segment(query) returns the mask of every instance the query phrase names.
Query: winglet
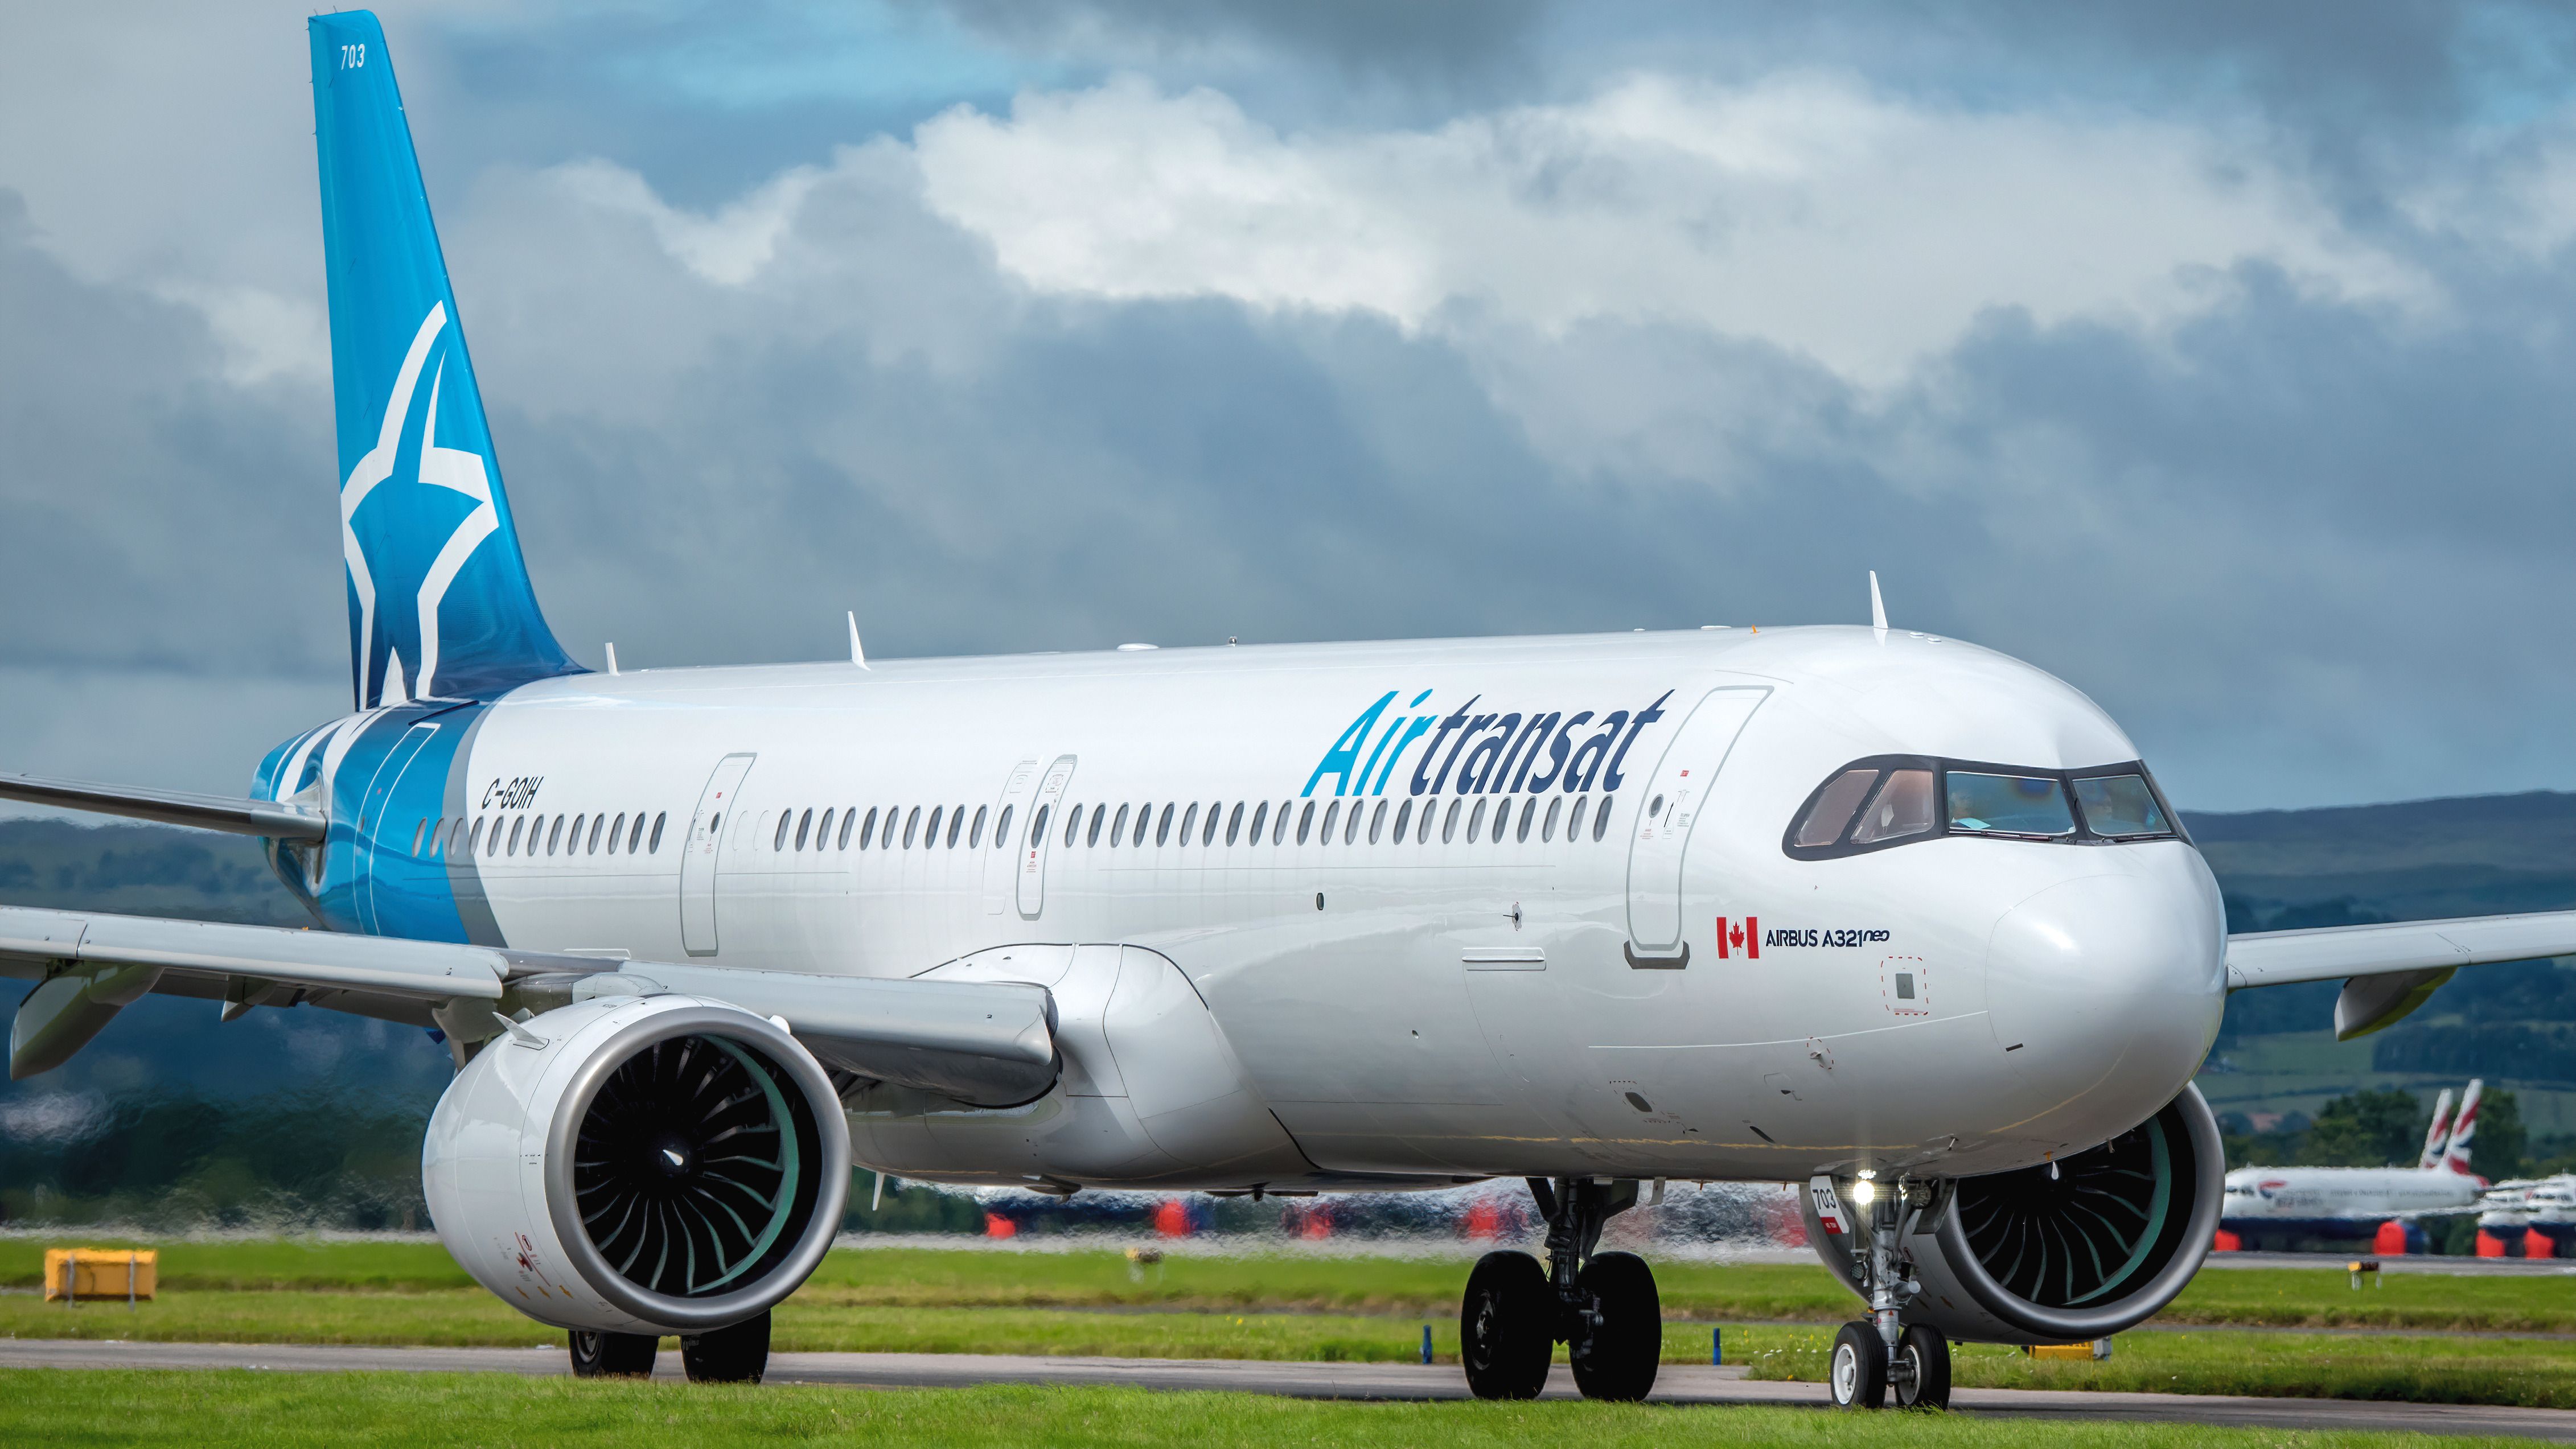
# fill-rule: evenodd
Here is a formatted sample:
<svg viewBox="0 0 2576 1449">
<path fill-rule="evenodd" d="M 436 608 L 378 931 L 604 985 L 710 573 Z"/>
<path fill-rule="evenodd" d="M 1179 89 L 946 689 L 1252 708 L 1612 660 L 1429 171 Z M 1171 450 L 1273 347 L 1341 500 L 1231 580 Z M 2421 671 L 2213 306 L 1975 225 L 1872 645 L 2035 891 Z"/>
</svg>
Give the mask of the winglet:
<svg viewBox="0 0 2576 1449">
<path fill-rule="evenodd" d="M 1877 575 L 1872 569 L 1868 575 L 1869 581 L 1872 615 L 1872 626 L 1882 638 L 1889 627 L 1884 607 Z"/>
<path fill-rule="evenodd" d="M 864 670 L 869 668 L 865 659 L 860 635 L 856 624 L 854 611 L 849 611 L 847 615 L 851 663 Z"/>
</svg>

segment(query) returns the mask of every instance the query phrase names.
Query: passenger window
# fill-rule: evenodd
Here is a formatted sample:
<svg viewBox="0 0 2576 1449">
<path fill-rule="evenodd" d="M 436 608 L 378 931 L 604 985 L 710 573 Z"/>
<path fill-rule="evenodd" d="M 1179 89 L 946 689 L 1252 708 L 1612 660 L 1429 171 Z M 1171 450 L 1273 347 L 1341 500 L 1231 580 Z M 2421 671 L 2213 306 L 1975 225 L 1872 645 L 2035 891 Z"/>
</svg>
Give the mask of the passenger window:
<svg viewBox="0 0 2576 1449">
<path fill-rule="evenodd" d="M 479 848 L 488 856 L 496 853 L 500 842 L 500 833 L 497 829 L 492 831 L 489 840 L 485 840 L 486 817 L 477 817 L 474 823 L 469 853 L 474 849 Z"/>
<path fill-rule="evenodd" d="M 1525 843 L 1530 832 L 1536 812 L 1537 800 L 1533 797 L 1524 801 L 1516 833 L 1516 843 Z"/>
<path fill-rule="evenodd" d="M 794 849 L 800 853 L 807 848 L 814 816 L 809 806 L 798 817 L 795 834 Z"/>
<path fill-rule="evenodd" d="M 512 821 L 512 827 L 509 834 L 505 855 L 515 857 L 518 853 L 521 840 L 527 817 L 515 816 Z"/>
<path fill-rule="evenodd" d="M 565 846 L 565 854 L 579 854 L 581 849 L 581 840 L 584 829 L 589 819 L 587 815 L 577 813 L 573 818 Z"/>
<path fill-rule="evenodd" d="M 1084 807 L 1078 804 L 1069 812 L 1064 844 L 1068 847 L 1072 845 L 1083 821 Z M 1086 839 L 1086 844 L 1096 843 L 1098 819 L 1095 811 L 1092 834 Z"/>
<path fill-rule="evenodd" d="M 2126 773 L 2077 779 L 2073 788 L 2087 828 L 2097 835 L 2115 838 L 2136 838 L 2168 835 L 2172 832 L 2147 781 L 2140 775 Z"/>
<path fill-rule="evenodd" d="M 989 810 L 988 806 L 978 806 L 968 833 L 967 844 L 969 848 L 980 848 L 981 841 Z"/>
<path fill-rule="evenodd" d="M 1605 837 L 1611 816 L 1614 797 L 1606 795 L 1595 812 L 1592 837 L 1596 841 L 1600 841 Z"/>
<path fill-rule="evenodd" d="M 1402 843 L 1406 838 L 1414 804 L 1408 799 L 1399 805 L 1392 833 L 1392 839 L 1397 843 Z"/>
<path fill-rule="evenodd" d="M 1332 844 L 1337 818 L 1341 809 L 1341 802 L 1335 801 L 1328 805 L 1326 809 L 1319 837 L 1319 844 Z M 1310 803 L 1307 809 L 1311 813 L 1313 807 Z"/>
<path fill-rule="evenodd" d="M 1042 845 L 1047 827 L 1050 807 L 1041 804 L 1033 817 L 1030 838 L 1032 848 Z"/>
<path fill-rule="evenodd" d="M 1103 805 L 1091 807 L 1091 818 L 1089 828 L 1084 838 L 1086 848 L 1095 848 L 1099 845 L 1103 831 L 1103 822 L 1108 819 L 1107 807 Z M 1111 837 L 1114 846 L 1115 835 Z"/>
<path fill-rule="evenodd" d="M 1566 832 L 1569 843 L 1577 840 L 1583 830 L 1588 804 L 1588 796 L 1577 796 L 1570 811 L 1566 827 Z"/>
<path fill-rule="evenodd" d="M 592 815 L 590 821 L 589 836 L 586 848 L 586 854 L 598 855 L 606 819 L 605 815 Z"/>
<path fill-rule="evenodd" d="M 1263 833 L 1269 808 L 1266 801 L 1257 803 L 1249 830 L 1249 842 L 1257 845 Z M 1237 806 L 1238 814 L 1241 807 Z"/>
<path fill-rule="evenodd" d="M 652 821 L 647 847 L 647 854 L 657 854 L 667 819 L 667 812 L 656 812 Z M 634 826 L 630 829 L 629 849 L 630 855 L 634 848 L 634 836 L 644 831 L 643 817 L 639 811 Z"/>
<path fill-rule="evenodd" d="M 1238 841 L 1243 820 L 1244 802 L 1237 802 L 1227 815 L 1224 833 L 1226 845 L 1233 846 Z M 1215 817 L 1211 815 L 1210 828 L 1212 835 L 1215 825 Z"/>
<path fill-rule="evenodd" d="M 1158 847 L 1168 844 L 1173 822 L 1174 808 L 1173 803 L 1166 803 L 1162 809 L 1156 825 L 1155 834 L 1155 842 Z M 1141 829 L 1138 843 L 1141 844 Z"/>
<path fill-rule="evenodd" d="M 876 807 L 871 807 L 858 834 L 858 846 L 863 851 L 869 850 L 874 840 L 879 812 Z"/>
<path fill-rule="evenodd" d="M 546 846 L 546 854 L 550 856 L 557 854 L 566 821 L 564 816 L 557 814 L 549 830 Z M 533 854 L 533 843 L 530 852 Z"/>
<path fill-rule="evenodd" d="M 854 826 L 859 818 L 855 807 L 845 807 L 842 812 L 841 825 L 837 841 L 837 849 L 845 851 L 850 847 Z"/>
<path fill-rule="evenodd" d="M 1119 808 L 1109 832 L 1110 848 L 1117 848 L 1125 834 L 1127 821 L 1132 807 L 1122 804 Z"/>
<path fill-rule="evenodd" d="M 1150 801 L 1139 806 L 1135 817 L 1134 834 L 1128 843 L 1139 848 L 1143 845 L 1153 813 L 1153 808 Z"/>
<path fill-rule="evenodd" d="M 828 847 L 836 811 L 828 806 L 817 823 L 813 838 L 813 847 L 818 853 Z"/>
<path fill-rule="evenodd" d="M 451 857 L 468 852 L 466 843 L 469 827 L 468 818 L 459 816 L 450 829 L 447 854 Z"/>
<path fill-rule="evenodd" d="M 1462 809 L 1462 802 L 1452 799 L 1446 812 L 1441 829 L 1441 839 L 1445 845 L 1454 841 L 1459 819 Z"/>
<path fill-rule="evenodd" d="M 1552 842 L 1563 801 L 1561 796 L 1550 796 L 1541 827 L 1541 838 L 1543 843 Z"/>
<path fill-rule="evenodd" d="M 912 807 L 905 821 L 901 835 L 902 848 L 907 849 L 912 848 L 918 829 L 921 817 L 920 807 Z"/>
<path fill-rule="evenodd" d="M 1307 843 L 1314 820 L 1315 808 L 1313 801 L 1308 801 L 1304 807 L 1297 826 L 1296 842 L 1301 846 Z"/>
<path fill-rule="evenodd" d="M 1387 802 L 1381 798 L 1376 804 L 1372 813 L 1368 829 L 1368 841 L 1373 845 L 1379 842 L 1386 818 Z"/>
<path fill-rule="evenodd" d="M 1431 836 L 1436 809 L 1437 800 L 1423 802 L 1416 831 L 1415 840 L 1417 844 L 1427 844 Z"/>
<path fill-rule="evenodd" d="M 933 807 L 927 826 L 922 838 L 922 848 L 929 849 L 936 848 L 939 842 L 941 823 L 947 807 Z"/>
<path fill-rule="evenodd" d="M 424 818 L 416 821 L 415 831 L 408 853 L 417 859 L 421 854 L 422 842 L 429 837 L 429 821 Z"/>
<path fill-rule="evenodd" d="M 995 823 L 993 832 L 994 848 L 998 850 L 1006 848 L 1015 807 L 1011 805 L 1006 805 Z M 1043 830 L 1042 820 L 1037 829 Z"/>
<path fill-rule="evenodd" d="M 789 830 L 794 822 L 794 811 L 781 811 L 778 818 L 773 840 L 773 851 L 781 851 L 785 849 Z"/>
<path fill-rule="evenodd" d="M 1347 845 L 1355 843 L 1358 835 L 1365 802 L 1356 800 L 1350 803 L 1350 810 L 1343 832 L 1343 843 Z"/>
<path fill-rule="evenodd" d="M 1196 801 L 1190 803 L 1181 821 L 1178 838 L 1182 845 L 1186 846 L 1195 830 L 1200 807 Z"/>
<path fill-rule="evenodd" d="M 1468 843 L 1473 844 L 1480 838 L 1480 833 L 1487 809 L 1487 803 L 1480 799 L 1475 802 L 1469 818 L 1466 836 Z"/>
<path fill-rule="evenodd" d="M 958 845 L 965 821 L 965 807 L 961 804 L 951 809 L 948 829 L 944 844 L 946 848 L 954 850 Z"/>
<path fill-rule="evenodd" d="M 1271 842 L 1274 847 L 1285 843 L 1295 803 L 1294 801 L 1283 801 L 1279 807 L 1273 821 Z"/>
</svg>

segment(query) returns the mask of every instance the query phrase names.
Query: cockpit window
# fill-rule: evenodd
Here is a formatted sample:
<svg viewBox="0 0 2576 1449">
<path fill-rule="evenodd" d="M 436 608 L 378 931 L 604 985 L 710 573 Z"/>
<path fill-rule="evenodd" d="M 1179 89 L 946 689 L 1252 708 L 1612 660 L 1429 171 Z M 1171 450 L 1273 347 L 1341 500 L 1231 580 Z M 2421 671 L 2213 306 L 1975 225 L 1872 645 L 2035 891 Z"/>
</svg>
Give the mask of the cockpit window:
<svg viewBox="0 0 2576 1449">
<path fill-rule="evenodd" d="M 1964 835 L 2097 846 L 2161 838 L 2186 838 L 2144 766 L 2134 762 L 2072 772 L 1911 756 L 1885 756 L 1851 762 L 1819 785 L 1793 820 L 1782 844 L 1792 858 L 1817 859 L 1868 852 L 1945 835 Z"/>
<path fill-rule="evenodd" d="M 1889 772 L 1852 833 L 1853 843 L 1863 845 L 1882 843 L 1929 833 L 1934 823 L 1934 773 L 1927 769 L 1898 769 Z"/>
<path fill-rule="evenodd" d="M 1955 832 L 2053 838 L 2075 834 L 2076 826 L 2061 779 L 2053 775 L 2009 775 L 1953 770 L 1947 773 L 1950 828 Z"/>
<path fill-rule="evenodd" d="M 2143 775 L 2122 773 L 2077 779 L 2074 783 L 2075 795 L 2088 828 L 2097 835 L 2122 839 L 2168 835 L 2172 831 L 2158 802 Z"/>
<path fill-rule="evenodd" d="M 1866 794 L 1878 779 L 1879 771 L 1868 768 L 1856 768 L 1844 772 L 1831 781 L 1802 818 L 1792 838 L 1793 844 L 1802 847 L 1825 847 L 1838 842 Z"/>
</svg>

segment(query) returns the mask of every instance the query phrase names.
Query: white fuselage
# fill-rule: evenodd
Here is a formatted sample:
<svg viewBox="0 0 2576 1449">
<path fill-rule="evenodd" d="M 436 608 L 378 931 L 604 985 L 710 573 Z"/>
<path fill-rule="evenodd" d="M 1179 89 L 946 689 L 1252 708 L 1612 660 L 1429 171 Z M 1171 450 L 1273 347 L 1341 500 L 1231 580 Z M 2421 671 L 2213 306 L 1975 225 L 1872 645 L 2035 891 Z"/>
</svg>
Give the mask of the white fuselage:
<svg viewBox="0 0 2576 1449">
<path fill-rule="evenodd" d="M 2134 760 L 2137 749 L 2088 698 L 2043 673 L 1977 647 L 1898 631 L 1805 629 L 1202 649 L 581 675 L 520 687 L 479 717 L 439 825 L 381 822 L 382 847 L 440 855 L 459 834 L 487 843 L 448 872 L 508 946 L 801 972 L 1037 980 L 1057 993 L 1066 1079 L 1039 1104 L 989 1113 L 887 1090 L 853 1099 L 854 1157 L 907 1176 L 1234 1187 L 1533 1174 L 1779 1180 L 1858 1163 L 1950 1174 L 2004 1170 L 2092 1146 L 2148 1117 L 2187 1084 L 2215 1034 L 2224 993 L 2222 911 L 2211 873 L 2182 839 L 2093 846 L 1954 836 L 1833 860 L 1790 859 L 1782 834 L 1812 790 L 1855 758 L 1912 753 L 2055 771 Z M 1439 726 L 1463 705 L 1473 714 L 1591 716 L 1513 760 Z M 1625 758 L 1579 757 L 1604 720 L 1662 701 L 1658 720 L 1624 729 Z M 633 836 L 636 815 L 663 822 L 659 849 L 607 848 L 602 815 Z"/>
<path fill-rule="evenodd" d="M 2475 1177 L 2446 1168 L 2246 1167 L 2227 1174 L 2223 1221 L 2257 1223 L 2384 1219 L 2425 1213 L 2457 1211 L 2478 1204 L 2484 1185 Z"/>
</svg>

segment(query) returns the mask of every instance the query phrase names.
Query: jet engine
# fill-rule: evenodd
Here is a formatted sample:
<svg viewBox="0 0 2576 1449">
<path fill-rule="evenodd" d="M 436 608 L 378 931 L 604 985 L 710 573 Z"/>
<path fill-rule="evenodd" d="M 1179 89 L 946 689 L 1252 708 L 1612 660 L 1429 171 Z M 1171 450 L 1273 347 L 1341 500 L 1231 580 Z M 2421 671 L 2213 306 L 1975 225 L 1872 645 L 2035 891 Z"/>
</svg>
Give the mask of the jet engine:
<svg viewBox="0 0 2576 1449">
<path fill-rule="evenodd" d="M 1904 1320 L 1931 1326 L 1954 1340 L 2019 1344 L 2068 1342 L 2110 1336 L 2144 1321 L 2175 1298 L 2202 1264 L 2218 1225 L 2224 1190 L 2224 1150 L 2216 1120 L 2195 1086 L 2190 1086 L 2148 1121 L 2095 1148 L 2038 1167 L 1955 1179 L 1924 1209 L 1897 1208 L 1921 1292 L 1905 1307 Z M 1827 1233 L 1806 1193 L 1806 1229 L 1828 1267 L 1857 1292 L 1851 1257 L 1853 1236 Z"/>
<path fill-rule="evenodd" d="M 650 1335 L 702 1333 L 756 1316 L 791 1294 L 815 1268 L 840 1226 L 850 1177 L 848 1132 L 824 1069 L 781 1025 L 735 1006 L 690 996 L 599 998 L 543 1013 L 488 1041 L 451 1083 L 430 1120 L 422 1165 L 427 1202 L 445 1246 L 476 1280 L 533 1319 L 563 1328 Z"/>
</svg>

